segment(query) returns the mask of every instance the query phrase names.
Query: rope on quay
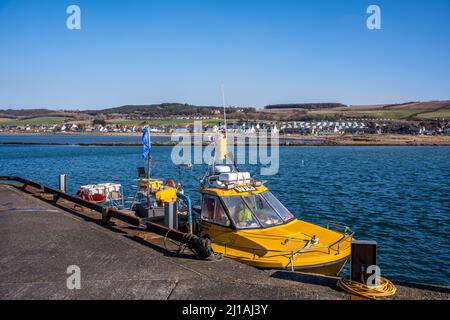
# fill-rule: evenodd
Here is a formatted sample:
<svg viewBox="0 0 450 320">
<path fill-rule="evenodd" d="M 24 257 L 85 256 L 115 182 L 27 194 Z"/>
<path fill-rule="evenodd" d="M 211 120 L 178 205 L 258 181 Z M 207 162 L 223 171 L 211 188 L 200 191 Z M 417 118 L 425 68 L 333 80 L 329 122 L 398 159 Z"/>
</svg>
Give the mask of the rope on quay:
<svg viewBox="0 0 450 320">
<path fill-rule="evenodd" d="M 380 276 L 380 284 L 375 287 L 370 287 L 364 284 L 345 278 L 340 279 L 337 284 L 340 288 L 349 293 L 365 297 L 370 299 L 377 300 L 381 298 L 395 295 L 397 289 L 393 283 L 389 280 Z"/>
</svg>

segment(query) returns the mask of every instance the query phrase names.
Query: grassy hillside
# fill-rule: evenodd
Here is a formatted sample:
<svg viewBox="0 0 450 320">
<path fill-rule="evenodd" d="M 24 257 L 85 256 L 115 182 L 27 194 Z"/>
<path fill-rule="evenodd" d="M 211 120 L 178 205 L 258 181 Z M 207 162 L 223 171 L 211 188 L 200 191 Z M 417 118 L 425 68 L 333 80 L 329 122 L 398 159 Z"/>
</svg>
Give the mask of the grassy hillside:
<svg viewBox="0 0 450 320">
<path fill-rule="evenodd" d="M 183 119 L 179 119 L 157 120 L 137 120 L 139 119 L 133 120 L 112 119 L 107 121 L 107 122 L 112 124 L 127 125 L 139 125 L 143 124 L 154 125 L 192 125 L 194 121 L 195 120 Z M 208 124 L 213 125 L 218 123 L 222 121 L 222 119 L 205 119 L 207 120 L 202 120 L 203 124 Z"/>
<path fill-rule="evenodd" d="M 269 105 L 264 107 L 264 109 L 268 110 L 281 109 L 304 109 L 308 110 L 317 109 L 329 109 L 334 108 L 347 107 L 348 106 L 340 103 L 302 103 L 300 104 L 285 104 Z"/>
<path fill-rule="evenodd" d="M 447 108 L 440 109 L 436 111 L 426 112 L 419 114 L 420 118 L 429 119 L 450 119 L 450 107 L 445 107 Z"/>
<path fill-rule="evenodd" d="M 0 120 L 0 125 L 15 125 L 19 126 L 28 125 L 44 125 L 59 124 L 63 124 L 65 120 L 65 118 L 63 117 L 59 117 L 45 116 L 43 117 L 37 117 L 25 119 L 16 119 L 12 120 L 10 119 L 6 119 Z"/>
<path fill-rule="evenodd" d="M 399 104 L 379 105 L 357 105 L 347 106 L 340 104 L 296 104 L 271 106 L 267 109 L 241 108 L 227 108 L 227 116 L 234 119 L 278 121 L 287 120 L 320 120 L 325 119 L 332 120 L 350 118 L 383 119 L 420 121 L 421 120 L 450 119 L 450 100 L 444 101 L 414 102 L 407 102 Z M 211 118 L 202 122 L 212 124 L 220 122 L 222 110 L 220 107 L 197 106 L 177 103 L 165 103 L 150 105 L 132 105 L 93 111 L 59 111 L 42 109 L 26 110 L 0 110 L 0 124 L 18 125 L 60 124 L 66 121 L 77 123 L 89 124 L 93 118 L 100 118 L 110 123 L 138 125 L 143 123 L 142 118 L 155 117 L 160 117 L 168 120 L 155 120 L 145 121 L 145 123 L 157 125 L 180 125 L 191 124 L 193 120 L 170 120 L 170 117 L 178 116 L 195 117 L 199 116 Z"/>
<path fill-rule="evenodd" d="M 357 105 L 346 107 L 327 108 L 308 110 L 304 110 L 300 113 L 294 109 L 281 109 L 263 110 L 264 113 L 270 113 L 282 117 L 297 117 L 307 119 L 326 119 L 349 118 L 362 118 L 381 119 L 404 120 L 427 120 L 440 118 L 450 119 L 450 101 L 432 101 L 430 102 L 412 102 L 400 104 L 384 105 Z"/>
<path fill-rule="evenodd" d="M 186 115 L 212 115 L 217 110 L 221 110 L 220 107 L 208 106 L 199 106 L 186 104 L 176 103 L 161 103 L 163 104 L 140 105 L 128 105 L 100 110 L 88 110 L 84 112 L 92 115 L 103 114 L 107 115 L 114 114 L 130 114 L 150 116 L 163 116 Z"/>
</svg>

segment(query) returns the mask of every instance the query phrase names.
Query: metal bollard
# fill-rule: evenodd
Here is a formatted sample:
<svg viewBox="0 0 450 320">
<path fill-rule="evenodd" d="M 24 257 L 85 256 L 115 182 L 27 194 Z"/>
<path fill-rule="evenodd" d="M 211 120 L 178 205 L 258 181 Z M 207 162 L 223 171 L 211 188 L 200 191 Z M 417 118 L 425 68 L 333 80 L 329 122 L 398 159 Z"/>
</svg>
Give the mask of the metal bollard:
<svg viewBox="0 0 450 320">
<path fill-rule="evenodd" d="M 376 256 L 377 250 L 377 243 L 374 241 L 354 240 L 351 244 L 351 255 L 350 278 L 351 280 L 366 284 L 370 274 L 367 273 L 367 269 L 371 266 L 377 266 L 377 260 Z"/>
<path fill-rule="evenodd" d="M 177 207 L 177 203 L 176 201 L 174 202 L 166 202 L 164 205 L 165 212 L 164 217 L 164 225 L 169 228 L 172 229 L 178 229 L 178 224 Z"/>
<path fill-rule="evenodd" d="M 59 174 L 59 190 L 65 193 L 67 192 L 67 179 L 65 174 L 61 174 L 60 176 Z"/>
</svg>

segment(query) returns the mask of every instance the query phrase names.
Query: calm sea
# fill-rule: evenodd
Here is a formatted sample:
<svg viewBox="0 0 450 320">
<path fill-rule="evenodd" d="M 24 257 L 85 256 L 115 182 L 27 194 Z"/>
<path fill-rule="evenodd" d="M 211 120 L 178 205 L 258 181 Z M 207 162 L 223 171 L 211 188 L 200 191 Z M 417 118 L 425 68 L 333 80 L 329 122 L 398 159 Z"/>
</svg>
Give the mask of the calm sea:
<svg viewBox="0 0 450 320">
<path fill-rule="evenodd" d="M 46 143 L 70 145 L 83 144 L 141 144 L 141 135 L 97 135 L 75 134 L 47 134 L 43 135 L 27 134 L 0 134 L 0 143 Z M 312 144 L 316 145 L 325 142 L 321 139 L 315 139 L 301 138 L 303 139 L 287 138 L 279 138 L 279 142 L 294 142 L 311 145 Z M 151 142 L 166 142 L 171 141 L 171 136 L 151 136 Z"/>
<path fill-rule="evenodd" d="M 277 175 L 264 177 L 268 186 L 296 216 L 304 220 L 323 225 L 330 221 L 346 224 L 356 231 L 356 238 L 378 241 L 378 259 L 382 274 L 390 279 L 450 285 L 450 147 L 305 147 L 280 147 L 280 169 Z M 75 145 L 63 146 L 40 146 L 0 145 L 0 175 L 19 175 L 57 188 L 57 176 L 62 173 L 68 174 L 69 193 L 75 193 L 81 184 L 105 182 L 117 182 L 123 185 L 127 196 L 132 195 L 133 180 L 136 176 L 136 167 L 145 166 L 146 162 L 141 160 L 141 147 L 80 147 L 75 143 L 97 141 L 104 143 L 130 142 L 122 137 L 84 137 L 82 141 L 72 136 L 50 136 L 35 136 L 35 142 L 69 142 Z M 152 147 L 153 162 L 151 175 L 155 177 L 181 179 L 189 194 L 198 199 L 194 190 L 206 167 L 200 166 L 183 170 L 180 174 L 170 160 L 172 147 Z M 259 173 L 258 166 L 247 166 L 243 169 Z M 11 141 L 11 136 L 0 136 L 0 141 Z"/>
</svg>

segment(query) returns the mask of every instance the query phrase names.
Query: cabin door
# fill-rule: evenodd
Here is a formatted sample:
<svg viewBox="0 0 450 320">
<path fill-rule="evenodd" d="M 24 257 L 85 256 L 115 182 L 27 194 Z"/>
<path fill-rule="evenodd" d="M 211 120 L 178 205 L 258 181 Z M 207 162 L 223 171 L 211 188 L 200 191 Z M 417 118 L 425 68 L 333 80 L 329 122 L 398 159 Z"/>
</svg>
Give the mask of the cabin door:
<svg viewBox="0 0 450 320">
<path fill-rule="evenodd" d="M 231 223 L 218 197 L 210 195 L 204 195 L 202 201 L 202 208 L 201 212 L 202 216 L 202 221 L 200 231 L 200 237 L 209 237 L 213 242 L 218 243 L 233 243 L 233 230 L 231 227 Z"/>
</svg>

